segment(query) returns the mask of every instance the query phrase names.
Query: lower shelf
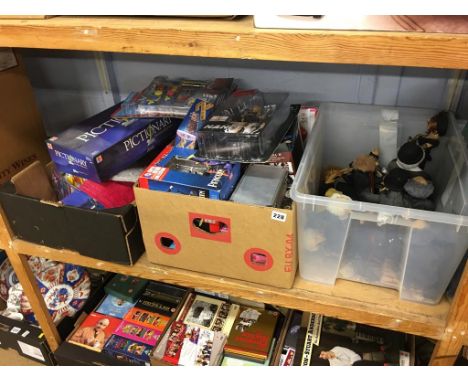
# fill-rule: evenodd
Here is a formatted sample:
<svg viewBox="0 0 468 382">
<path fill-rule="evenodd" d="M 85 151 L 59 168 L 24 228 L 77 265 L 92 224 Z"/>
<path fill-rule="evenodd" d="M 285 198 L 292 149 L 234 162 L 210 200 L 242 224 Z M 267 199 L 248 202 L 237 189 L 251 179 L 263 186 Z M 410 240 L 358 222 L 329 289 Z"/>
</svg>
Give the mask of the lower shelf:
<svg viewBox="0 0 468 382">
<path fill-rule="evenodd" d="M 374 326 L 423 336 L 440 340 L 445 330 L 450 304 L 445 298 L 437 305 L 426 305 L 399 300 L 398 291 L 339 279 L 334 287 L 308 282 L 297 276 L 292 289 L 278 288 L 169 267 L 150 263 L 145 253 L 133 267 L 94 259 L 69 250 L 60 250 L 15 239 L 11 244 L 12 248 L 20 254 L 37 256 L 53 260 L 164 282 L 221 293 L 294 309 L 312 312 Z"/>
</svg>

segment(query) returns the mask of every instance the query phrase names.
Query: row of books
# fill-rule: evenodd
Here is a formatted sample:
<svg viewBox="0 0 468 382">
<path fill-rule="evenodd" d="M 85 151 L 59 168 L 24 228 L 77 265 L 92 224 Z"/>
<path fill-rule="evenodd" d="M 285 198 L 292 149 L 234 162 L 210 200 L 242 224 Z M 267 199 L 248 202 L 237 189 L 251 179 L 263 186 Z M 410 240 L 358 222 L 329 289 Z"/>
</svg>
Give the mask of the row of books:
<svg viewBox="0 0 468 382">
<path fill-rule="evenodd" d="M 269 365 L 278 335 L 281 328 L 282 316 L 280 312 L 272 309 L 263 309 L 256 306 L 245 305 L 210 297 L 195 293 L 191 293 L 182 309 L 152 356 L 157 361 L 175 365 L 192 366 L 225 365 L 238 364 Z"/>
<path fill-rule="evenodd" d="M 414 363 L 408 335 L 305 312 L 295 311 L 217 295 L 211 295 L 175 286 L 118 275 L 105 287 L 108 294 L 98 306 L 81 324 L 67 341 L 97 352 L 101 352 L 132 364 L 145 365 L 216 366 L 259 366 L 278 365 L 282 366 L 349 365 L 410 365 Z"/>
</svg>

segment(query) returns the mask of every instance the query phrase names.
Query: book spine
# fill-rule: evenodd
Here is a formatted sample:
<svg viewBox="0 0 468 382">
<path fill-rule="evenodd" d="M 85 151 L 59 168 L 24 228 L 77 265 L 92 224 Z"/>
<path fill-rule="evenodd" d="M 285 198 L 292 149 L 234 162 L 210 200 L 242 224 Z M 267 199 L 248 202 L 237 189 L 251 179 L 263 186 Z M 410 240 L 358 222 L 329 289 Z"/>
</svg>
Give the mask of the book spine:
<svg viewBox="0 0 468 382">
<path fill-rule="evenodd" d="M 305 341 L 303 353 L 302 355 L 301 366 L 310 366 L 312 355 L 313 345 L 318 346 L 320 341 L 320 336 L 322 324 L 323 316 L 316 314 L 310 314 L 306 335 L 306 339 Z"/>
</svg>

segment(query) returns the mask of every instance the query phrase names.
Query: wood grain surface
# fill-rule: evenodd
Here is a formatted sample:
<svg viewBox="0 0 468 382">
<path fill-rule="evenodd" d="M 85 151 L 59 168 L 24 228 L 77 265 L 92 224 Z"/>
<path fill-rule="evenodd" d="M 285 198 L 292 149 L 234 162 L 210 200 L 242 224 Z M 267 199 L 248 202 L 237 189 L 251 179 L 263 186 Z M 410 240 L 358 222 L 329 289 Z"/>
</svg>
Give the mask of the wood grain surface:
<svg viewBox="0 0 468 382">
<path fill-rule="evenodd" d="M 309 30 L 255 29 L 251 17 L 245 17 L 238 20 L 156 17 L 70 17 L 61 16 L 43 20 L 0 20 L 0 46 L 37 48 L 121 52 L 191 56 L 286 61 L 411 66 L 462 69 L 468 69 L 468 35 L 435 33 Z"/>
<path fill-rule="evenodd" d="M 338 280 L 335 286 L 328 286 L 307 282 L 298 277 L 292 289 L 278 288 L 169 267 L 150 263 L 146 254 L 133 266 L 122 265 L 101 261 L 81 255 L 72 251 L 54 249 L 15 239 L 11 245 L 15 252 L 33 255 L 88 267 L 190 287 L 207 290 L 280 306 L 318 313 L 380 327 L 438 339 L 443 335 L 450 305 L 446 300 L 435 306 L 414 303 L 399 300 L 398 292 L 384 288 L 342 280 Z"/>
</svg>

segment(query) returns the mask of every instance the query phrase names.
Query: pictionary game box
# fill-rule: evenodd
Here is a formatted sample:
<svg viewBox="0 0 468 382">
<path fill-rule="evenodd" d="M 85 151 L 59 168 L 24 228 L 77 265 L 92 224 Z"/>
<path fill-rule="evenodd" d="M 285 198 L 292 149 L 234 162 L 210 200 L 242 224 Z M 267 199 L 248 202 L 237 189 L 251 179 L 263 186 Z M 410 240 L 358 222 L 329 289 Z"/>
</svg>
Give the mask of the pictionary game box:
<svg viewBox="0 0 468 382">
<path fill-rule="evenodd" d="M 99 182 L 108 179 L 154 149 L 160 150 L 170 142 L 175 136 L 180 120 L 168 118 L 146 119 L 120 119 L 112 118 L 112 114 L 120 105 L 116 105 L 68 129 L 59 135 L 51 138 L 46 141 L 50 156 L 60 171 Z"/>
</svg>

